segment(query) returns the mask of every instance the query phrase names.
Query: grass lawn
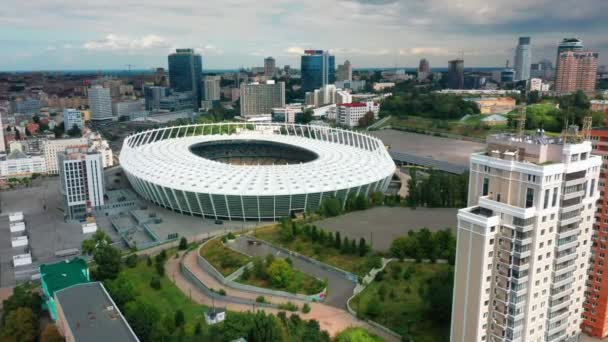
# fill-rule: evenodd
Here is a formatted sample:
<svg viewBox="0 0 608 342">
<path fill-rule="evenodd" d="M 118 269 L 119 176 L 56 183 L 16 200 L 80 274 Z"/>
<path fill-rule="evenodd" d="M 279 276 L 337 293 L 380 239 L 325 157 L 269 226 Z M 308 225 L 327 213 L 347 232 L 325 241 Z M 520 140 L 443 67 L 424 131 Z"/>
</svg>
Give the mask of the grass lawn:
<svg viewBox="0 0 608 342">
<path fill-rule="evenodd" d="M 286 243 L 280 240 L 279 235 L 279 226 L 270 227 L 256 230 L 255 236 L 260 239 L 267 241 L 272 244 L 281 246 L 288 249 L 336 267 L 361 276 L 366 275 L 372 268 L 377 258 L 369 254 L 363 258 L 357 255 L 341 254 L 339 250 L 314 243 L 302 234 L 296 236 L 292 242 Z"/>
<path fill-rule="evenodd" d="M 311 295 L 319 293 L 325 288 L 325 282 L 297 270 L 294 270 L 294 281 L 287 287 L 280 287 L 276 286 L 270 281 L 266 279 L 262 279 L 258 278 L 252 273 L 250 277 L 246 281 L 240 277 L 236 280 L 237 282 L 249 285 L 276 290 L 308 295 Z"/>
<path fill-rule="evenodd" d="M 441 325 L 431 321 L 425 315 L 425 303 L 421 297 L 420 290 L 434 273 L 452 268 L 452 266 L 441 264 L 419 264 L 394 261 L 387 266 L 386 274 L 380 282 L 374 281 L 367 286 L 365 290 L 356 296 L 350 303 L 351 307 L 363 317 L 371 319 L 401 334 L 406 333 L 409 325 L 410 334 L 415 342 L 441 342 L 449 340 L 449 322 Z M 402 275 L 397 279 L 393 278 L 391 271 L 394 264 L 398 264 L 403 271 L 410 269 L 410 277 L 406 280 Z M 377 314 L 373 315 L 368 314 L 366 309 L 371 302 L 379 302 Z M 380 287 L 384 287 L 384 301 L 379 292 Z"/>
<path fill-rule="evenodd" d="M 217 269 L 222 275 L 227 276 L 231 274 L 238 269 L 249 262 L 251 258 L 226 247 L 222 244 L 220 239 L 214 239 L 203 246 L 200 250 L 200 255 L 203 257 Z"/>
<path fill-rule="evenodd" d="M 186 331 L 192 332 L 197 322 L 204 322 L 203 312 L 206 310 L 204 306 L 194 303 L 177 288 L 167 277 L 171 277 L 170 274 L 160 278 L 161 286 L 159 290 L 153 289 L 150 285 L 150 280 L 157 275 L 154 265 L 148 267 L 145 261 L 140 261 L 135 268 L 130 268 L 124 267 L 120 274 L 132 282 L 135 289 L 136 297 L 139 300 L 157 308 L 161 315 L 170 315 L 172 318 L 176 310 L 181 309 L 184 313 L 186 324 Z M 174 257 L 172 253 L 169 253 L 170 257 Z"/>
<path fill-rule="evenodd" d="M 473 116 L 463 122 L 456 120 L 439 120 L 413 116 L 409 116 L 405 119 L 394 117 L 388 120 L 386 124 L 397 130 L 402 129 L 408 131 L 431 132 L 464 136 L 480 139 L 484 139 L 487 135 L 507 130 L 505 126 L 487 127 L 481 124 L 481 120 L 482 116 Z"/>
</svg>

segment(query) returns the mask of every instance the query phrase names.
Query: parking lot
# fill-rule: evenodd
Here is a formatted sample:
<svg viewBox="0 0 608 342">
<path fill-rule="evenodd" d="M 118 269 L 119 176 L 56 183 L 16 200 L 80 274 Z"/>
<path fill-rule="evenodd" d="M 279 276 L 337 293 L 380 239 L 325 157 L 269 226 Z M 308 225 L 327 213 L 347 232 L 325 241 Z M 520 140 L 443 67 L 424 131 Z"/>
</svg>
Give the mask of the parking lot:
<svg viewBox="0 0 608 342">
<path fill-rule="evenodd" d="M 381 206 L 365 210 L 352 212 L 347 214 L 315 222 L 314 224 L 328 231 L 339 232 L 342 236 L 346 236 L 350 239 L 356 239 L 365 238 L 367 242 L 372 244 L 372 248 L 379 251 L 387 251 L 390 247 L 391 242 L 397 237 L 405 235 L 411 230 L 416 230 L 425 227 L 433 231 L 451 228 L 454 232 L 457 224 L 457 208 L 421 208 L 413 209 L 401 207 L 391 207 Z"/>
</svg>

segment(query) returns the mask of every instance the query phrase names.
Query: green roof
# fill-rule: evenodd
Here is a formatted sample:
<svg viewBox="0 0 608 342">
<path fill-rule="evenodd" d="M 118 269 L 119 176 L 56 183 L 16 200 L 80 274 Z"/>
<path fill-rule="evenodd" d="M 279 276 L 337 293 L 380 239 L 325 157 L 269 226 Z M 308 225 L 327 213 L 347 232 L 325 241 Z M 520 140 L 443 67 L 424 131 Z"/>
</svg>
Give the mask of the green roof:
<svg viewBox="0 0 608 342">
<path fill-rule="evenodd" d="M 47 295 L 51 298 L 54 294 L 54 292 L 76 284 L 85 283 L 89 281 L 88 272 L 88 265 L 82 258 L 75 258 L 74 259 L 62 261 L 52 264 L 45 264 L 40 266 L 41 281 L 45 284 L 48 291 Z"/>
</svg>

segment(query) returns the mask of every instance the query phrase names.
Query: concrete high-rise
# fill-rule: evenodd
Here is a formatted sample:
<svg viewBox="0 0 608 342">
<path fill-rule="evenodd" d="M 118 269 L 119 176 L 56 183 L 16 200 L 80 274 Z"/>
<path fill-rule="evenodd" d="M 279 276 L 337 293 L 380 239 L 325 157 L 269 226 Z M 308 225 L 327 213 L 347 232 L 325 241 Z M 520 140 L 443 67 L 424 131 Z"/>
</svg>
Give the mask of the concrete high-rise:
<svg viewBox="0 0 608 342">
<path fill-rule="evenodd" d="M 220 86 L 221 76 L 205 76 L 203 79 L 203 100 L 208 101 L 219 101 L 221 94 L 221 90 Z"/>
<path fill-rule="evenodd" d="M 593 220 L 600 191 L 596 190 L 602 159 L 592 155 L 592 142 L 584 141 L 571 126 L 569 132 L 570 140 L 547 137 L 540 133 L 534 136 L 522 136 L 511 134 L 492 135 L 487 138 L 488 150 L 471 155 L 468 201 L 469 207 L 458 211 L 457 245 L 450 340 L 454 342 L 501 341 L 544 341 L 579 341 L 580 328 L 592 234 Z"/>
<path fill-rule="evenodd" d="M 567 94 L 581 90 L 589 95 L 595 93 L 597 72 L 598 66 L 598 53 L 590 51 L 565 51 L 560 53 L 558 60 L 558 65 L 555 80 L 555 91 L 559 94 Z"/>
<path fill-rule="evenodd" d="M 112 102 L 109 88 L 105 88 L 100 85 L 95 85 L 88 89 L 89 104 L 91 115 L 91 120 L 96 121 L 111 120 L 113 119 L 112 110 Z"/>
<path fill-rule="evenodd" d="M 82 130 L 84 127 L 84 117 L 83 113 L 79 110 L 73 109 L 64 109 L 63 113 L 64 127 L 65 131 L 69 131 L 75 126 Z"/>
<path fill-rule="evenodd" d="M 276 62 L 274 58 L 272 57 L 268 57 L 264 59 L 264 75 L 267 76 L 274 76 L 276 72 Z"/>
<path fill-rule="evenodd" d="M 101 154 L 88 152 L 84 149 L 68 149 L 57 154 L 59 169 L 60 169 L 61 191 L 65 198 L 68 214 L 71 219 L 80 219 L 86 216 L 89 210 L 103 205 L 105 189 L 104 184 L 103 164 Z"/>
<path fill-rule="evenodd" d="M 193 49 L 177 49 L 176 52 L 168 56 L 169 74 L 170 88 L 177 92 L 191 92 L 192 94 L 193 109 L 196 111 L 200 106 L 202 98 L 202 89 L 201 85 L 202 75 L 202 58 L 200 54 L 196 54 Z"/>
<path fill-rule="evenodd" d="M 447 83 L 447 87 L 450 89 L 464 89 L 464 61 L 461 59 L 455 59 L 457 60 L 452 60 L 448 62 Z"/>
<path fill-rule="evenodd" d="M 260 83 L 242 84 L 240 90 L 240 98 L 241 116 L 244 117 L 266 114 L 271 114 L 273 108 L 281 108 L 285 106 L 285 82 L 280 82 L 268 81 L 265 83 Z"/>
<path fill-rule="evenodd" d="M 335 56 L 329 54 L 329 52 L 321 50 L 306 50 L 304 55 L 301 56 L 301 91 L 304 93 L 309 92 L 335 82 Z"/>
<path fill-rule="evenodd" d="M 601 196 L 597 203 L 597 210 L 595 214 L 595 221 L 591 243 L 590 267 L 589 268 L 586 299 L 584 303 L 584 308 L 582 329 L 585 333 L 597 338 L 603 339 L 608 336 L 608 273 L 606 267 L 605 261 L 608 236 L 608 187 L 606 183 L 607 177 L 605 170 L 606 160 L 608 160 L 608 129 L 604 128 L 601 128 L 592 130 L 591 135 L 593 150 L 594 154 L 601 156 L 603 162 L 603 166 L 599 181 L 599 186 L 598 190 Z"/>
<path fill-rule="evenodd" d="M 417 76 L 418 80 L 424 80 L 428 78 L 430 74 L 430 65 L 428 60 L 426 59 L 421 59 L 419 63 L 419 66 L 417 72 Z"/>
<path fill-rule="evenodd" d="M 530 71 L 532 60 L 531 48 L 530 45 L 531 41 L 530 37 L 520 37 L 519 42 L 516 49 L 515 58 L 515 79 L 519 81 L 520 80 L 528 80 L 530 77 Z"/>
<path fill-rule="evenodd" d="M 5 129 L 2 123 L 2 119 L 0 114 L 0 155 L 2 155 L 6 153 L 6 146 L 4 136 Z"/>
<path fill-rule="evenodd" d="M 339 81 L 351 81 L 352 79 L 352 66 L 349 60 L 345 60 L 344 64 L 338 66 L 336 74 L 336 80 Z"/>
</svg>

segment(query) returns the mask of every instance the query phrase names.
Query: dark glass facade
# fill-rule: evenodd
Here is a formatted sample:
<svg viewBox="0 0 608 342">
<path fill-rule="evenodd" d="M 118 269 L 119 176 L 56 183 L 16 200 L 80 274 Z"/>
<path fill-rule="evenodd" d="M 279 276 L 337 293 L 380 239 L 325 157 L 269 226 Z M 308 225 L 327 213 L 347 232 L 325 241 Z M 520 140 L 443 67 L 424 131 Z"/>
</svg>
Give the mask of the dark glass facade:
<svg viewBox="0 0 608 342">
<path fill-rule="evenodd" d="M 464 61 L 459 59 L 457 60 L 448 61 L 447 85 L 449 89 L 464 89 Z"/>
<path fill-rule="evenodd" d="M 200 106 L 202 98 L 202 59 L 201 55 L 197 54 L 196 55 L 192 49 L 177 49 L 176 52 L 168 56 L 169 76 L 171 89 L 177 92 L 192 92 L 193 96 L 193 109 L 198 110 Z"/>
<path fill-rule="evenodd" d="M 301 88 L 303 93 L 318 89 L 325 85 L 335 83 L 335 56 L 319 50 L 314 50 L 312 51 L 307 51 L 306 54 L 301 56 L 301 78 L 302 86 Z"/>
</svg>

